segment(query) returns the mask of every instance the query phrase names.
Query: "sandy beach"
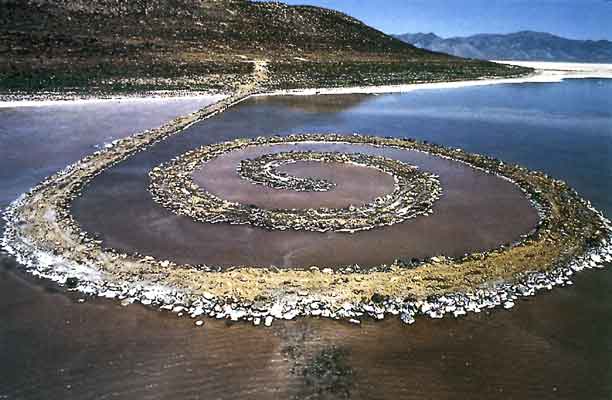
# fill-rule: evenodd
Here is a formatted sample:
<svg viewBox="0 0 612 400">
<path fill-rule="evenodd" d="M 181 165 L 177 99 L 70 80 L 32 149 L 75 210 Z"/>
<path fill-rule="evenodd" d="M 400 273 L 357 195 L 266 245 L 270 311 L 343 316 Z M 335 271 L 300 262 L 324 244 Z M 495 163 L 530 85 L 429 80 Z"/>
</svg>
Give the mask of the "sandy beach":
<svg viewBox="0 0 612 400">
<path fill-rule="evenodd" d="M 183 95 L 170 95 L 154 94 L 145 97 L 133 96 L 117 96 L 98 98 L 94 97 L 82 98 L 65 98 L 59 99 L 51 98 L 43 100 L 18 99 L 9 101 L 0 101 L 0 108 L 33 107 L 63 106 L 70 105 L 116 104 L 121 103 L 140 105 L 150 103 L 166 103 L 170 104 L 181 101 L 207 101 L 211 103 L 220 101 L 227 97 L 227 95 L 202 93 L 190 93 Z"/>
</svg>

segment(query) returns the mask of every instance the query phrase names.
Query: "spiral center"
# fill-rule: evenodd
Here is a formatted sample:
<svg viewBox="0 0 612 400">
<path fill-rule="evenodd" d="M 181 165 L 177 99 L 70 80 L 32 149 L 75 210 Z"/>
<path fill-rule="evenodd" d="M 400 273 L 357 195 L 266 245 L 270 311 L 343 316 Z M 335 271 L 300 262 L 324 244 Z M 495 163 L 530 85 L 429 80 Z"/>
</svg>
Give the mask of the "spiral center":
<svg viewBox="0 0 612 400">
<path fill-rule="evenodd" d="M 352 202 L 342 207 L 264 208 L 250 202 L 238 202 L 215 194 L 195 183 L 193 175 L 198 168 L 223 156 L 247 148 L 273 147 L 279 144 L 298 145 L 290 138 L 274 138 L 251 141 L 240 140 L 208 146 L 186 153 L 169 163 L 153 169 L 151 173 L 151 191 L 156 201 L 178 214 L 188 216 L 199 222 L 211 223 L 247 224 L 271 230 L 303 230 L 319 232 L 343 232 L 352 233 L 400 223 L 420 215 L 429 215 L 432 211 L 432 206 L 442 192 L 437 176 L 396 160 L 380 156 L 361 153 L 302 151 L 287 151 L 273 152 L 242 160 L 234 167 L 240 177 L 252 186 L 264 186 L 278 191 L 307 192 L 312 193 L 333 191 L 339 183 L 324 177 L 295 175 L 282 171 L 281 167 L 305 162 L 310 163 L 315 162 L 332 169 L 334 165 L 347 165 L 375 171 L 392 179 L 392 190 L 383 192 L 368 202 Z M 322 136 L 318 143 L 335 142 Z"/>
</svg>

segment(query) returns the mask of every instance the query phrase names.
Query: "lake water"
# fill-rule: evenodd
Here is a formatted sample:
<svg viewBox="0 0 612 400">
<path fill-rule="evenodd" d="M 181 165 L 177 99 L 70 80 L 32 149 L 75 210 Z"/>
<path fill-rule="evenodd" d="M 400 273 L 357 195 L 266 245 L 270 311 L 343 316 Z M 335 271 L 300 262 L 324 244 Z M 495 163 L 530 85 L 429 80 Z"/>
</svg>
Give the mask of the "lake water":
<svg viewBox="0 0 612 400">
<path fill-rule="evenodd" d="M 0 399 L 60 398 L 91 399 L 334 398 L 379 399 L 483 399 L 498 398 L 603 399 L 612 397 L 612 271 L 587 272 L 577 277 L 575 285 L 519 302 L 511 312 L 499 310 L 458 319 L 418 320 L 414 326 L 405 326 L 393 318 L 382 322 L 367 321 L 359 327 L 340 322 L 312 319 L 275 323 L 270 329 L 208 320 L 204 328 L 195 328 L 192 321 L 134 305 L 125 308 L 112 301 L 90 299 L 79 305 L 78 296 L 22 274 L 10 259 L 4 258 L 0 278 Z M 137 156 L 96 179 L 80 201 L 96 198 L 96 185 L 114 185 L 113 196 L 127 196 L 119 207 L 132 207 L 130 195 L 142 192 L 144 180 L 130 180 L 168 157 L 168 153 L 192 148 L 198 136 L 201 143 L 246 136 L 310 132 L 355 132 L 385 136 L 408 136 L 489 155 L 545 172 L 566 181 L 610 217 L 612 213 L 612 81 L 592 79 L 550 84 L 525 84 L 415 92 L 403 95 L 254 98 L 206 122 L 192 126 L 188 132 Z M 95 145 L 160 123 L 195 106 L 186 104 L 180 110 L 163 107 L 140 109 L 128 104 L 103 111 L 50 108 L 0 110 L 0 201 L 3 205 L 47 175 L 93 150 Z M 81 218 L 109 209 L 91 203 L 75 207 Z M 83 127 L 94 115 L 103 116 Z M 521 224 L 510 219 L 504 225 Z"/>
</svg>

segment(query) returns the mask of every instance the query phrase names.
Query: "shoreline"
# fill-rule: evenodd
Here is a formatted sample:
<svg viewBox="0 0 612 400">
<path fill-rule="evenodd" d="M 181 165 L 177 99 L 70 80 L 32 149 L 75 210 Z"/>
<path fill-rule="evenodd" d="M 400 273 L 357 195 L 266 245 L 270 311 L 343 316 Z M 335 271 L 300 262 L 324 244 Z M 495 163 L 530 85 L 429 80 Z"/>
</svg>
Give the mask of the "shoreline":
<svg viewBox="0 0 612 400">
<path fill-rule="evenodd" d="M 0 101 L 0 109 L 7 108 L 41 107 L 52 106 L 85 105 L 99 104 L 119 102 L 132 103 L 161 102 L 195 100 L 204 99 L 212 99 L 215 103 L 231 96 L 227 94 L 222 94 L 202 92 L 190 92 L 183 95 L 177 95 L 174 93 L 166 95 L 160 94 L 155 94 L 148 96 L 133 95 L 100 97 L 90 96 L 80 97 L 76 98 L 66 97 L 43 99 L 21 99 L 21 96 L 15 96 L 16 100 L 10 100 Z"/>
<path fill-rule="evenodd" d="M 557 83 L 567 79 L 612 79 L 612 64 L 595 64 L 552 62 L 508 61 L 492 61 L 502 64 L 515 65 L 534 68 L 535 72 L 527 76 L 515 78 L 491 78 L 475 80 L 439 82 L 426 82 L 400 85 L 324 88 L 291 89 L 285 90 L 274 90 L 251 95 L 255 97 L 292 95 L 299 96 L 322 95 L 363 94 L 382 94 L 405 93 L 421 90 L 434 90 L 484 86 L 504 84 L 539 83 Z M 46 93 L 26 95 L 7 95 L 9 99 L 14 97 L 14 100 L 0 100 L 0 108 L 35 107 L 116 102 L 172 101 L 205 98 L 218 98 L 217 102 L 232 95 L 232 94 L 212 92 L 185 91 L 181 93 L 171 92 L 155 92 L 145 95 L 138 94 L 96 97 L 96 95 L 74 96 L 63 94 Z"/>
<path fill-rule="evenodd" d="M 265 94 L 259 94 L 255 96 L 272 96 L 293 95 L 298 96 L 321 95 L 362 94 L 380 94 L 407 93 L 422 90 L 428 90 L 451 89 L 506 84 L 541 83 L 559 83 L 566 79 L 612 79 L 612 64 L 587 64 L 534 62 L 494 61 L 503 64 L 524 66 L 534 68 L 535 72 L 524 77 L 512 78 L 496 78 L 475 80 L 409 84 L 401 85 L 361 87 L 296 89 L 275 91 Z"/>
<path fill-rule="evenodd" d="M 222 273 L 194 271 L 187 267 L 167 270 L 173 263 L 138 255 L 126 255 L 100 249 L 98 242 L 83 235 L 66 208 L 82 188 L 101 171 L 171 135 L 179 134 L 188 126 L 221 112 L 237 103 L 262 92 L 258 84 L 268 79 L 265 65 L 260 65 L 252 84 L 238 89 L 234 95 L 186 117 L 181 117 L 162 127 L 116 141 L 112 145 L 85 158 L 49 178 L 13 203 L 4 215 L 8 224 L 1 244 L 32 274 L 50 279 L 87 294 L 120 299 L 125 303 L 138 302 L 177 312 L 187 312 L 194 317 L 205 315 L 219 319 L 244 320 L 269 325 L 274 318 L 292 319 L 298 316 L 318 316 L 350 319 L 365 316 L 381 319 L 387 314 L 398 315 L 403 322 L 412 323 L 415 315 L 427 315 L 436 319 L 447 313 L 458 315 L 500 305 L 511 308 L 516 297 L 533 295 L 537 290 L 571 283 L 570 275 L 585 268 L 597 267 L 612 261 L 611 228 L 608 220 L 564 184 L 542 174 L 462 151 L 413 142 L 417 148 L 470 164 L 509 179 L 517 180 L 530 187 L 529 194 L 541 193 L 532 189 L 551 189 L 547 203 L 567 194 L 576 210 L 568 209 L 551 228 L 573 229 L 574 248 L 563 246 L 542 258 L 539 266 L 530 261 L 517 270 L 507 270 L 513 259 L 504 258 L 512 249 L 526 250 L 521 246 L 490 253 L 498 259 L 498 276 L 484 276 L 482 281 L 476 280 L 468 288 L 463 278 L 457 276 L 453 260 L 437 259 L 420 267 L 419 271 L 437 277 L 443 268 L 449 269 L 449 288 L 436 290 L 436 285 L 426 282 L 419 292 L 410 290 L 416 281 L 412 270 L 391 266 L 389 273 L 383 271 L 370 274 L 368 280 L 376 279 L 379 285 L 363 282 L 363 274 L 353 271 L 337 274 L 318 270 L 285 272 L 253 271 L 246 267 Z M 362 289 L 360 295 L 346 294 L 337 298 L 335 292 L 326 293 L 325 289 L 335 285 L 338 280 L 354 279 L 353 288 Z M 475 254 L 476 258 L 467 260 L 466 272 L 482 270 L 486 255 Z M 194 273 L 208 283 L 195 292 L 184 284 Z M 591 220 L 584 226 L 572 227 L 564 224 L 572 221 L 569 216 L 588 215 Z M 592 237 L 582 238 L 577 234 L 588 227 L 590 233 L 599 228 L 587 250 L 581 245 Z M 551 245 L 539 243 L 531 243 L 536 255 Z M 234 285 L 245 286 L 252 283 L 257 290 L 240 292 Z M 268 288 L 271 279 L 284 283 L 274 291 Z M 519 252 L 517 260 L 531 259 L 532 255 Z M 163 277 L 172 271 L 177 275 L 165 282 Z M 294 284 L 284 288 L 287 277 L 292 277 Z M 255 294 L 265 295 L 266 301 L 257 301 Z M 395 285 L 389 285 L 389 277 L 397 279 Z M 216 285 L 218 290 L 207 291 Z"/>
</svg>

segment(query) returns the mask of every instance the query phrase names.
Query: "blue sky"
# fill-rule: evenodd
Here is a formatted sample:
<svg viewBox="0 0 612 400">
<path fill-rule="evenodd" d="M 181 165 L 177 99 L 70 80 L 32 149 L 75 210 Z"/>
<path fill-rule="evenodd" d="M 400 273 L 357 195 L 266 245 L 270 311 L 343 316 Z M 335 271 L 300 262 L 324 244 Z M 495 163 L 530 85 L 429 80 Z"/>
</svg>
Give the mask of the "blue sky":
<svg viewBox="0 0 612 400">
<path fill-rule="evenodd" d="M 612 0 L 282 0 L 290 4 L 303 4 L 318 5 L 343 11 L 387 33 L 424 32 L 434 32 L 442 36 L 462 36 L 477 33 L 505 33 L 523 30 L 545 31 L 567 37 L 581 39 L 605 39 L 612 40 Z"/>
</svg>

